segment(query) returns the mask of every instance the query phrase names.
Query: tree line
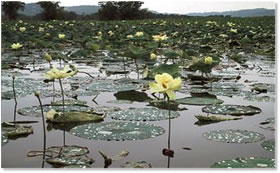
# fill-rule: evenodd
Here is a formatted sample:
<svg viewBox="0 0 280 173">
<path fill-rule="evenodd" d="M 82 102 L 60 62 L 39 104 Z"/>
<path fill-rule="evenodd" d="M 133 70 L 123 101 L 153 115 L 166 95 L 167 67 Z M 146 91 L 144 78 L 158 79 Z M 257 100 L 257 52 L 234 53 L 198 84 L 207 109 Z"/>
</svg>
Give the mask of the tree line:
<svg viewBox="0 0 280 173">
<path fill-rule="evenodd" d="M 101 7 L 100 8 L 97 13 L 93 13 L 88 15 L 83 14 L 79 15 L 74 12 L 66 11 L 63 7 L 59 6 L 60 2 L 48 1 L 41 1 L 37 3 L 42 8 L 42 12 L 34 16 L 26 16 L 18 13 L 19 10 L 24 10 L 25 3 L 18 1 L 2 1 L 2 10 L 4 14 L 1 19 L 5 19 L 14 20 L 19 19 L 42 20 L 89 20 L 93 19 L 98 20 L 133 20 L 142 19 L 159 18 L 176 17 L 180 17 L 180 15 L 176 15 L 158 14 L 153 13 L 147 9 L 141 9 L 141 6 L 145 3 L 141 1 L 102 1 L 97 4 Z"/>
</svg>

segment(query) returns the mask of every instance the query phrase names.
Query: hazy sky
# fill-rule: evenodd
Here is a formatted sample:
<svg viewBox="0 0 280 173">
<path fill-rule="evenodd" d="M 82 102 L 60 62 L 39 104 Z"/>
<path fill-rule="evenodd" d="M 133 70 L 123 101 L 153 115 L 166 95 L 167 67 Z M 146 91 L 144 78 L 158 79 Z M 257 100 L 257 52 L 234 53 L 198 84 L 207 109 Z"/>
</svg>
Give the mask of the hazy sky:
<svg viewBox="0 0 280 173">
<path fill-rule="evenodd" d="M 206 1 L 200 0 L 139 0 L 144 2 L 143 8 L 148 8 L 148 9 L 163 13 L 167 12 L 168 13 L 176 13 L 183 14 L 191 12 L 209 12 L 237 10 L 243 9 L 262 8 L 275 9 L 275 1 L 270 1 L 264 0 L 260 1 L 252 0 L 226 0 L 220 1 L 210 0 Z M 59 5 L 63 6 L 86 5 L 97 5 L 100 0 L 60 0 L 61 4 Z M 21 0 L 27 2 L 38 2 L 35 0 Z M 52 0 L 55 1 L 57 0 Z"/>
</svg>

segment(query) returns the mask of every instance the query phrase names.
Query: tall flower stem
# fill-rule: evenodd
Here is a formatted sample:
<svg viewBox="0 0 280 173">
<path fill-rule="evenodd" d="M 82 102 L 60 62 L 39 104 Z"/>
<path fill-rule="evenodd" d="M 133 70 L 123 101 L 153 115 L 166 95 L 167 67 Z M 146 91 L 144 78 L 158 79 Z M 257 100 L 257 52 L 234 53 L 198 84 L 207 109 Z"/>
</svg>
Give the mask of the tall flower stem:
<svg viewBox="0 0 280 173">
<path fill-rule="evenodd" d="M 126 66 L 124 65 L 126 65 L 125 61 L 125 57 L 123 57 L 123 61 L 124 67 L 125 79 L 127 77 L 126 72 Z"/>
<path fill-rule="evenodd" d="M 139 72 L 138 65 L 136 59 L 137 58 L 134 58 L 134 62 L 136 67 L 137 75 L 137 79 L 139 79 Z"/>
<path fill-rule="evenodd" d="M 14 98 L 15 102 L 14 113 L 14 123 L 16 121 L 16 117 L 17 103 L 16 95 L 15 86 L 15 77 L 13 74 L 12 79 L 13 79 L 12 83 Z"/>
<path fill-rule="evenodd" d="M 63 115 L 65 112 L 65 107 L 64 96 L 64 92 L 61 79 L 59 79 L 59 81 L 61 89 L 62 98 L 63 108 Z M 64 147 L 66 142 L 64 141 L 66 141 L 65 138 L 65 129 L 63 132 L 63 145 Z"/>
<path fill-rule="evenodd" d="M 168 96 L 167 95 L 168 109 L 169 122 L 168 135 L 168 149 L 170 149 L 170 141 L 171 127 L 171 117 L 170 104 L 170 100 Z"/>
<path fill-rule="evenodd" d="M 35 91 L 35 95 L 38 99 L 40 104 L 42 119 L 43 129 L 43 137 L 44 141 L 43 148 L 43 158 L 42 169 L 44 166 L 45 157 L 46 151 L 45 153 L 46 149 L 46 134 L 45 121 L 44 116 L 42 103 L 38 92 Z"/>
<path fill-rule="evenodd" d="M 63 115 L 65 112 L 65 107 L 64 96 L 64 92 L 61 79 L 59 79 L 59 83 L 61 88 L 62 99 L 63 107 Z"/>
</svg>

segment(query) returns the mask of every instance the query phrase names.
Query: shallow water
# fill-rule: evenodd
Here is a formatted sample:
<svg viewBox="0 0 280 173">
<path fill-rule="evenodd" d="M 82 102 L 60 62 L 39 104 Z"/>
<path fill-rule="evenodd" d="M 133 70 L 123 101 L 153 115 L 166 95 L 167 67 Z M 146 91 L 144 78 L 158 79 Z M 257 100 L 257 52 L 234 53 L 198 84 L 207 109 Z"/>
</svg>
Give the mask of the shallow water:
<svg viewBox="0 0 280 173">
<path fill-rule="evenodd" d="M 234 159 L 238 157 L 262 157 L 275 158 L 274 152 L 267 151 L 261 147 L 262 141 L 254 143 L 242 144 L 232 144 L 212 141 L 202 138 L 202 134 L 211 130 L 228 129 L 235 129 L 248 130 L 261 133 L 265 136 L 265 140 L 271 139 L 275 139 L 274 131 L 265 130 L 259 127 L 259 123 L 268 118 L 275 116 L 275 102 L 258 102 L 245 100 L 241 97 L 232 96 L 232 98 L 223 96 L 218 96 L 218 98 L 223 100 L 225 104 L 252 105 L 262 109 L 262 113 L 251 116 L 242 116 L 243 119 L 234 121 L 227 121 L 200 126 L 196 125 L 197 120 L 193 115 L 204 114 L 201 110 L 202 106 L 180 105 L 181 108 L 185 107 L 189 110 L 179 111 L 180 117 L 171 120 L 171 148 L 175 151 L 174 158 L 171 158 L 170 165 L 171 168 L 207 168 L 215 162 L 222 160 L 227 160 Z M 104 160 L 98 152 L 99 149 L 110 156 L 117 155 L 121 150 L 126 150 L 130 152 L 128 156 L 113 163 L 110 167 L 118 167 L 128 161 L 145 161 L 151 164 L 155 168 L 163 168 L 167 167 L 167 157 L 162 154 L 162 149 L 167 148 L 168 131 L 168 120 L 156 121 L 148 122 L 162 127 L 167 131 L 163 135 L 153 138 L 143 140 L 129 141 L 100 141 L 83 139 L 66 132 L 66 145 L 77 145 L 86 147 L 90 150 L 89 157 L 93 158 L 96 162 L 92 164 L 92 168 L 103 168 L 104 164 Z M 17 168 L 21 167 L 28 168 L 40 168 L 42 163 L 42 157 L 27 157 L 27 152 L 34 150 L 42 150 L 43 144 L 41 118 L 17 115 L 17 121 L 26 120 L 32 120 L 39 121 L 39 123 L 30 124 L 34 128 L 34 133 L 24 138 L 20 138 L 16 140 L 9 140 L 8 144 L 2 146 L 2 167 L 7 168 Z M 133 104 L 111 104 L 106 102 L 115 99 L 114 92 L 103 92 L 95 99 L 99 106 L 115 106 L 124 109 L 132 107 L 146 107 L 148 103 L 133 102 Z M 260 76 L 256 69 L 251 70 L 246 70 L 246 73 L 241 74 L 241 80 L 237 83 L 243 83 L 246 79 L 264 83 L 268 83 L 275 84 L 275 77 Z M 2 122 L 13 120 L 14 100 L 2 100 L 1 106 L 2 106 L 1 114 Z M 63 130 L 52 130 L 47 132 L 47 147 L 63 145 Z M 37 97 L 29 95 L 18 99 L 18 104 L 17 109 L 38 105 Z M 89 67 L 79 63 L 79 68 L 92 74 L 99 74 L 98 67 Z M 274 63 L 269 64 L 266 62 L 252 60 L 248 63 L 255 63 L 259 64 L 263 67 L 275 72 L 274 67 Z M 95 103 L 91 101 L 92 97 L 77 97 L 87 102 L 90 107 L 96 107 Z M 43 77 L 39 71 L 27 76 L 36 78 Z M 50 103 L 54 98 L 46 98 L 42 100 L 43 104 Z M 109 77 L 115 79 L 124 77 L 122 75 L 113 75 Z M 177 93 L 178 99 L 187 95 L 181 93 Z M 131 72 L 130 77 L 136 78 L 136 74 Z M 115 121 L 107 117 L 104 121 Z M 184 150 L 183 147 L 188 147 L 192 150 Z M 44 167 L 53 167 L 46 163 Z M 100 77 L 107 77 L 104 73 Z M 145 92 L 150 96 L 150 91 Z M 85 76 L 83 73 L 77 76 Z M 60 86 L 56 84 L 57 90 Z M 275 98 L 273 93 L 269 94 Z M 21 71 L 28 74 L 28 71 Z M 47 67 L 47 63 L 42 65 Z M 69 88 L 69 86 L 65 85 L 64 86 Z"/>
</svg>

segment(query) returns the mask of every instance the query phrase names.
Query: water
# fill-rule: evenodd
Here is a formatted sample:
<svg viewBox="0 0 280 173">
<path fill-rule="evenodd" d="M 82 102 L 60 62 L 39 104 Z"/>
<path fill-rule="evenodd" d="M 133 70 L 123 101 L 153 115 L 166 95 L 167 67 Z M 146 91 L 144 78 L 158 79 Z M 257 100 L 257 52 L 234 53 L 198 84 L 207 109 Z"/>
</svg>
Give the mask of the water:
<svg viewBox="0 0 280 173">
<path fill-rule="evenodd" d="M 228 121 L 201 126 L 195 125 L 196 119 L 193 115 L 204 114 L 201 110 L 202 106 L 180 105 L 181 109 L 183 106 L 189 110 L 180 111 L 180 117 L 171 120 L 171 148 L 175 152 L 174 157 L 170 161 L 170 168 L 207 168 L 215 162 L 222 160 L 234 159 L 238 157 L 262 157 L 275 158 L 275 153 L 264 150 L 261 146 L 262 141 L 254 143 L 242 144 L 233 144 L 210 141 L 202 138 L 202 134 L 211 130 L 230 129 L 235 129 L 248 130 L 258 132 L 264 135 L 266 140 L 275 138 L 273 131 L 265 130 L 259 127 L 259 123 L 264 121 L 267 118 L 274 117 L 275 113 L 275 102 L 257 102 L 244 100 L 242 97 L 229 97 L 219 96 L 218 98 L 224 100 L 224 104 L 252 105 L 262 109 L 262 113 L 252 116 L 242 116 L 243 120 Z M 148 122 L 162 127 L 167 131 L 163 135 L 149 139 L 133 141 L 100 141 L 83 139 L 72 135 L 66 131 L 66 145 L 77 145 L 86 147 L 90 150 L 89 157 L 96 161 L 92 165 L 93 168 L 104 168 L 104 160 L 98 152 L 100 150 L 110 156 L 117 155 L 121 150 L 126 150 L 130 152 L 128 156 L 112 163 L 111 167 L 118 167 L 128 161 L 145 161 L 151 164 L 155 168 L 166 168 L 168 163 L 168 158 L 162 154 L 162 149 L 167 148 L 168 132 L 168 120 Z M 8 144 L 2 147 L 2 167 L 7 168 L 40 168 L 42 163 L 42 157 L 26 157 L 28 152 L 34 150 L 42 150 L 43 146 L 43 140 L 41 118 L 17 115 L 17 121 L 27 120 L 30 121 L 34 120 L 40 122 L 32 124 L 35 133 L 25 138 L 20 138 L 16 140 L 9 140 Z M 133 102 L 133 104 L 111 104 L 106 102 L 115 99 L 114 93 L 107 92 L 103 92 L 95 99 L 99 106 L 115 106 L 124 109 L 131 107 L 145 107 L 148 103 Z M 275 83 L 275 77 L 270 77 L 260 76 L 257 70 L 247 70 L 245 74 L 241 74 L 241 80 L 238 82 L 243 84 L 246 79 L 266 83 Z M 54 129 L 47 132 L 47 147 L 63 145 L 63 131 Z M 14 100 L 2 100 L 1 106 L 2 122 L 13 120 Z M 30 95 L 18 99 L 18 109 L 31 106 L 35 106 L 40 104 L 34 95 Z M 99 75 L 98 67 L 91 67 L 80 64 L 79 67 L 85 71 Z M 90 107 L 94 107 L 97 105 L 92 101 L 92 97 L 77 97 L 87 102 Z M 251 60 L 251 63 L 258 63 L 274 72 L 274 62 L 270 66 L 260 61 L 255 62 Z M 35 78 L 42 77 L 41 73 L 33 73 L 29 75 Z M 44 105 L 53 100 L 52 98 L 41 99 Z M 124 77 L 123 75 L 113 75 L 109 77 L 113 79 Z M 177 93 L 178 98 L 186 96 L 185 94 Z M 104 122 L 114 121 L 107 117 Z M 136 78 L 136 74 L 132 72 L 130 76 Z M 190 150 L 183 150 L 184 146 L 192 149 Z M 103 72 L 99 77 L 107 77 Z M 53 167 L 46 163 L 44 167 Z M 150 96 L 150 91 L 145 92 Z M 85 76 L 83 73 L 77 76 Z M 48 67 L 47 63 L 42 66 Z M 30 73 L 27 71 L 21 71 L 25 73 Z M 59 88 L 58 82 L 56 88 Z M 272 92 L 271 96 L 275 97 Z M 66 88 L 70 86 L 65 85 Z"/>
</svg>

